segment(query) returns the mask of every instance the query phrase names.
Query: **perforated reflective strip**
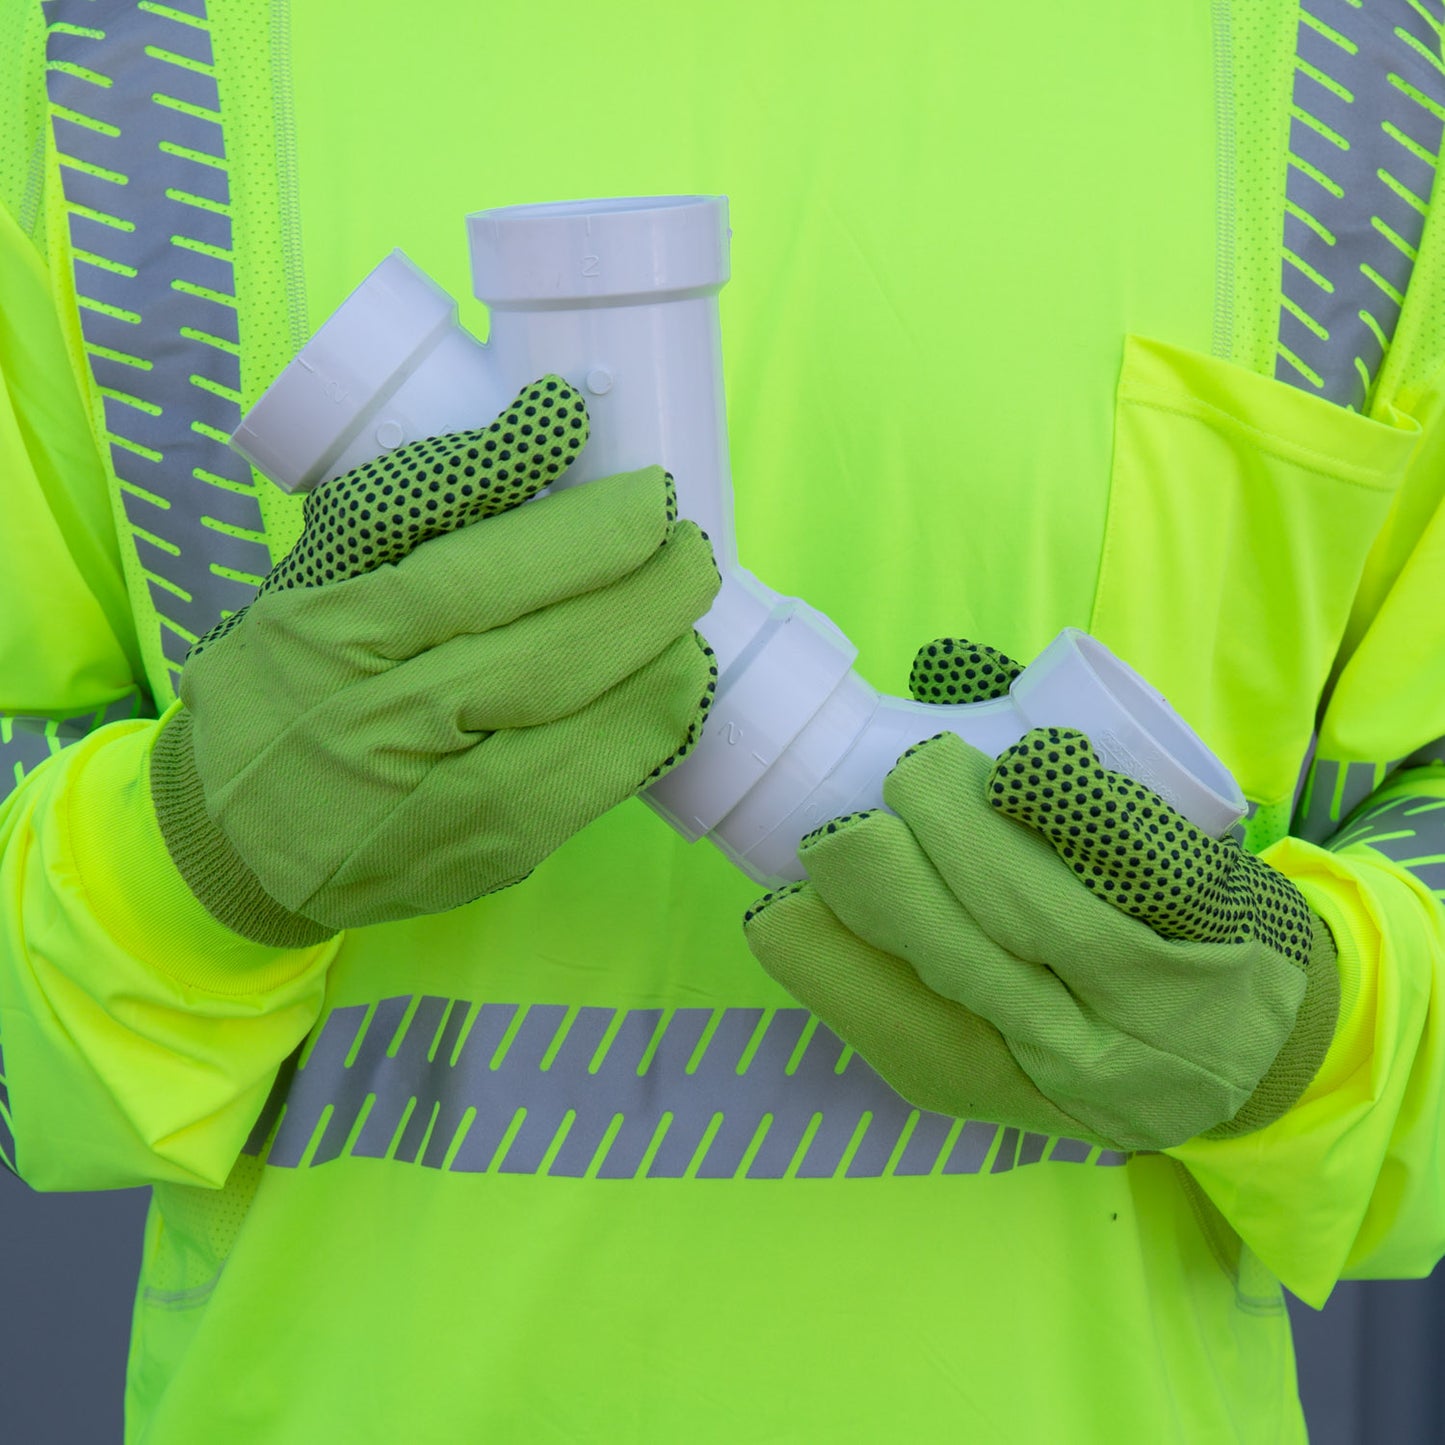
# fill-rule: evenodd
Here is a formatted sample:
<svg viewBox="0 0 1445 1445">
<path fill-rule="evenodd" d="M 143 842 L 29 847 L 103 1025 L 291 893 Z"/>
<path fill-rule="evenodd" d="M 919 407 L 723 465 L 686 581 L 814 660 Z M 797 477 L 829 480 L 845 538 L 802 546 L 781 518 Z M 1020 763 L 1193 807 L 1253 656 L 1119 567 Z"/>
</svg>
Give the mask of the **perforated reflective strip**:
<svg viewBox="0 0 1445 1445">
<path fill-rule="evenodd" d="M 1440 149 L 1445 102 L 1445 70 L 1440 57 L 1445 0 L 1305 0 L 1300 10 L 1288 169 L 1277 378 L 1345 405 L 1361 408 L 1393 335 L 1418 249 Z"/>
<path fill-rule="evenodd" d="M 1332 852 L 1357 844 L 1371 847 L 1408 871 L 1438 898 L 1445 900 L 1445 798 L 1397 798 L 1364 811 L 1330 842 Z"/>
<path fill-rule="evenodd" d="M 401 997 L 332 1010 L 301 1064 L 284 1070 L 246 1149 L 279 1167 L 317 1166 L 345 1156 L 386 1159 L 455 1171 L 601 1178 L 855 1178 L 998 1172 L 1039 1162 L 1122 1164 L 1125 1154 L 913 1109 L 804 1009 L 632 1010 L 544 1005 L 473 1004 L 433 996 Z"/>
<path fill-rule="evenodd" d="M 224 443 L 240 418 L 239 346 L 225 145 L 205 7 L 201 0 L 170 0 L 166 6 L 53 0 L 45 8 L 50 23 L 47 82 L 68 217 L 81 326 L 95 384 L 104 401 L 106 434 L 133 541 L 147 578 L 168 666 L 178 671 L 191 641 L 249 600 L 271 566 L 251 471 Z"/>
</svg>

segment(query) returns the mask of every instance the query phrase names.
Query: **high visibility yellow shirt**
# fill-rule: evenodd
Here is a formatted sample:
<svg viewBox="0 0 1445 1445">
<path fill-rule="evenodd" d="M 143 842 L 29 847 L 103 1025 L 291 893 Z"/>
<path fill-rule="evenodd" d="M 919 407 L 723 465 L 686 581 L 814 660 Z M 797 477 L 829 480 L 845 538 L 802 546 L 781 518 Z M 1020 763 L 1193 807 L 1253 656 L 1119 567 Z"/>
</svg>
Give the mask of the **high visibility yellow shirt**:
<svg viewBox="0 0 1445 1445">
<path fill-rule="evenodd" d="M 1445 105 L 1439 0 L 1290 4 L 899 5 L 430 5 L 60 1 L 1 7 L 0 182 L 0 777 L 16 786 L 0 812 L 0 1145 L 36 1189 L 155 1185 L 135 1314 L 126 1425 L 132 1444 L 348 1441 L 1283 1441 L 1303 1436 L 1281 1282 L 1318 1305 L 1343 1274 L 1424 1275 L 1445 1248 L 1438 973 L 1445 956 L 1445 583 L 1445 237 L 1431 195 Z M 169 861 L 148 802 L 147 753 L 191 639 L 243 600 L 299 530 L 298 505 L 242 467 L 223 441 L 242 411 L 381 255 L 398 245 L 463 299 L 463 319 L 486 328 L 467 286 L 464 214 L 509 202 L 677 192 L 728 194 L 736 236 L 722 320 L 740 553 L 753 572 L 828 612 L 860 646 L 859 670 L 896 692 L 919 643 L 952 633 L 1031 657 L 1065 624 L 1088 628 L 1161 687 L 1237 774 L 1253 804 L 1249 842 L 1295 880 L 1338 940 L 1344 997 L 1337 1041 L 1304 1099 L 1261 1133 L 1139 1157 L 913 1110 L 776 987 L 744 947 L 738 920 L 756 890 L 707 845 L 687 846 L 636 802 L 599 819 L 516 887 L 463 908 L 287 953 L 234 937 L 195 903 Z"/>
</svg>

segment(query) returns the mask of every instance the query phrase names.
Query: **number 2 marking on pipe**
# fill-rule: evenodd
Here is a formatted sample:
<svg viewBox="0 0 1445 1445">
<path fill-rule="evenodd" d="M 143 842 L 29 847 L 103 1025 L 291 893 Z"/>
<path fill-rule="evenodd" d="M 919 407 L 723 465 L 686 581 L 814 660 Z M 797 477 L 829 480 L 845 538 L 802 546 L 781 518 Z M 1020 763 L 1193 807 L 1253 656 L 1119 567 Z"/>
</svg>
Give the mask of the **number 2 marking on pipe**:
<svg viewBox="0 0 1445 1445">
<path fill-rule="evenodd" d="M 585 278 L 594 278 L 600 276 L 600 256 L 593 254 L 587 254 L 582 257 L 581 275 Z"/>
</svg>

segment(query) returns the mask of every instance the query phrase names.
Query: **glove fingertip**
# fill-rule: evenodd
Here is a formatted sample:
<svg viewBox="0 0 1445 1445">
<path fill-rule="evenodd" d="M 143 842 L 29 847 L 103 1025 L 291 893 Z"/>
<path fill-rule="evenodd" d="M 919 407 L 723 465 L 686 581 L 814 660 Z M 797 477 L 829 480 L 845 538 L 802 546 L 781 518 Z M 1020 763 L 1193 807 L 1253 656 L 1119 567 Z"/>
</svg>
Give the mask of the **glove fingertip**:
<svg viewBox="0 0 1445 1445">
<path fill-rule="evenodd" d="M 932 801 L 942 797 L 982 800 L 985 792 L 984 781 L 993 760 L 954 731 L 943 731 L 906 749 L 883 781 L 883 802 L 907 821 L 919 806 L 932 808 Z"/>
<path fill-rule="evenodd" d="M 943 637 L 924 645 L 915 656 L 909 679 L 910 694 L 917 701 L 949 705 L 991 700 L 1006 695 L 1013 681 L 1024 670 L 1020 664 L 999 650 L 961 638 Z"/>
<path fill-rule="evenodd" d="M 643 779 L 637 791 L 643 790 L 681 764 L 689 755 L 701 736 L 716 697 L 719 673 L 716 655 L 701 634 L 694 629 L 693 638 L 706 663 L 707 679 L 694 716 L 678 746 Z"/>
<path fill-rule="evenodd" d="M 429 540 L 515 508 L 558 479 L 580 453 L 588 437 L 588 413 L 581 395 L 560 377 L 548 375 L 523 387 L 505 410 L 487 426 L 413 440 L 320 484 L 307 496 L 303 508 L 304 529 L 293 547 L 262 583 L 258 595 L 299 587 L 316 587 L 353 578 L 400 561 Z M 220 638 L 220 631 L 202 640 L 203 645 Z"/>
<path fill-rule="evenodd" d="M 881 810 L 875 808 L 837 816 L 804 836 L 799 842 L 798 851 L 800 855 L 828 837 L 834 836 L 848 829 L 859 825 L 878 814 Z"/>
<path fill-rule="evenodd" d="M 1043 727 L 1034 729 L 997 757 L 987 779 L 988 802 L 1002 813 L 1052 836 L 1058 826 L 1083 821 L 1073 815 L 1081 809 L 1094 818 L 1114 809 L 1113 776 L 1101 765 L 1087 736 L 1074 728 Z"/>
<path fill-rule="evenodd" d="M 909 747 L 900 755 L 895 764 L 895 769 L 924 752 L 924 750 L 938 746 L 948 746 L 943 740 L 957 735 L 945 730 L 937 733 Z"/>
<path fill-rule="evenodd" d="M 582 452 L 590 433 L 590 420 L 583 396 L 559 376 L 550 373 L 522 387 L 507 408 L 488 426 L 473 435 L 468 454 L 488 483 L 475 509 L 470 509 L 464 521 L 478 520 L 511 509 L 557 481 Z"/>
<path fill-rule="evenodd" d="M 799 894 L 807 885 L 803 882 L 790 882 L 759 897 L 745 912 L 742 921 L 745 931 L 757 921 L 767 909 L 777 904 L 782 900 Z"/>
</svg>

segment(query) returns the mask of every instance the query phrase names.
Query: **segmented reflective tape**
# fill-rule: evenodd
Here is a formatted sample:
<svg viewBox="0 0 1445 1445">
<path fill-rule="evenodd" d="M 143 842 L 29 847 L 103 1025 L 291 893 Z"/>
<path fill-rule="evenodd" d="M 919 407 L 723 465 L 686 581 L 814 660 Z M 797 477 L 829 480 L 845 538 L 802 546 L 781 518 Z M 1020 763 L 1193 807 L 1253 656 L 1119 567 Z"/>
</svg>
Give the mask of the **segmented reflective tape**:
<svg viewBox="0 0 1445 1445">
<path fill-rule="evenodd" d="M 1345 762 L 1314 756 L 1312 747 L 1309 766 L 1304 770 L 1298 805 L 1290 832 L 1308 841 L 1322 844 L 1330 841 L 1353 812 L 1386 782 L 1393 773 L 1445 761 L 1445 738 L 1440 738 L 1401 758 L 1378 762 L 1361 761 Z"/>
<path fill-rule="evenodd" d="M 27 773 L 49 757 L 103 725 L 141 716 L 141 696 L 138 689 L 133 689 L 120 699 L 92 711 L 61 719 L 51 719 L 21 715 L 0 715 L 0 800 L 8 795 Z"/>
<path fill-rule="evenodd" d="M 433 996 L 401 996 L 330 1011 L 299 1066 L 285 1069 L 245 1150 L 278 1167 L 314 1167 L 346 1156 L 383 1159 L 454 1171 L 617 1179 L 848 1178 L 995 1173 L 1042 1161 L 1122 1165 L 1124 1153 L 914 1109 L 804 1009 L 637 1009 L 470 1003 Z"/>
<path fill-rule="evenodd" d="M 1395 798 L 1365 810 L 1331 841 L 1331 851 L 1337 851 L 1356 844 L 1368 846 L 1384 855 L 1409 872 L 1437 897 L 1445 901 L 1445 798 Z"/>
<path fill-rule="evenodd" d="M 178 672 L 190 644 L 228 612 L 244 606 L 271 567 L 253 477 L 225 441 L 240 419 L 239 347 L 226 153 L 205 7 L 201 0 L 169 0 L 166 5 L 51 0 L 45 7 L 49 21 L 47 83 L 73 250 L 77 302 L 89 364 L 105 408 L 106 435 L 134 546 L 147 576 L 166 663 Z"/>
<path fill-rule="evenodd" d="M 1361 408 L 1394 333 L 1420 241 L 1439 156 L 1445 107 L 1445 65 L 1441 58 L 1445 0 L 1304 0 L 1300 13 L 1287 180 L 1277 378 L 1346 406 Z"/>
<path fill-rule="evenodd" d="M 0 1165 L 14 1173 L 18 1173 L 15 1162 L 15 1145 L 9 1103 L 8 1086 L 4 1072 L 3 1049 L 0 1049 Z"/>
<path fill-rule="evenodd" d="M 1320 844 L 1328 842 L 1339 830 L 1344 820 L 1379 788 L 1386 778 L 1400 763 L 1399 759 L 1386 762 L 1344 762 L 1316 757 L 1310 766 L 1291 832 L 1308 841 Z"/>
</svg>

